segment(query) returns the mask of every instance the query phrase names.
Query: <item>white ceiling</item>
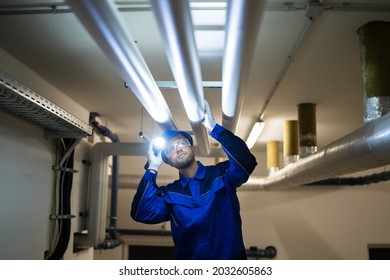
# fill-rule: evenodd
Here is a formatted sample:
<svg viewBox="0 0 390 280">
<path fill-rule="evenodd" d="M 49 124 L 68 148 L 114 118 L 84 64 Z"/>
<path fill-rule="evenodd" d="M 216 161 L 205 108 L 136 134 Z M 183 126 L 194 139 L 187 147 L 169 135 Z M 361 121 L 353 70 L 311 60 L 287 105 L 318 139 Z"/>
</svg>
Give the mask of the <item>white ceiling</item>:
<svg viewBox="0 0 390 280">
<path fill-rule="evenodd" d="M 268 0 L 263 15 L 251 68 L 246 87 L 243 108 L 236 133 L 245 140 L 253 124 L 258 118 L 268 97 L 284 69 L 288 69 L 264 112 L 265 128 L 254 150 L 265 149 L 265 143 L 270 140 L 283 140 L 283 124 L 285 120 L 297 119 L 297 104 L 309 102 L 317 104 L 317 123 L 318 147 L 324 146 L 363 125 L 362 109 L 363 101 L 359 42 L 357 32 L 359 27 L 372 20 L 390 20 L 389 1 L 354 0 L 349 2 L 349 7 L 382 5 L 387 7 L 387 12 L 347 11 L 326 10 L 312 22 L 289 68 L 284 68 L 308 20 L 305 9 L 294 11 L 275 11 L 272 7 L 281 7 L 284 2 Z M 152 137 L 160 133 L 160 129 L 152 120 L 136 97 L 124 87 L 124 83 L 119 74 L 78 20 L 74 14 L 68 11 L 63 1 L 3 1 L 0 5 L 0 46 L 43 77 L 88 110 L 99 113 L 107 122 L 108 127 L 120 136 L 121 141 L 141 141 L 138 136 L 141 127 L 146 136 Z M 138 2 L 148 5 L 148 1 L 129 1 L 117 1 L 118 7 L 131 7 L 128 11 L 120 13 L 149 67 L 156 81 L 174 81 L 166 56 L 162 40 L 151 9 L 133 9 Z M 208 11 L 198 10 L 192 12 L 196 28 L 203 81 L 221 81 L 223 44 L 223 29 L 225 10 Z M 180 129 L 191 130 L 177 89 L 161 89 Z M 217 122 L 221 123 L 221 89 L 205 89 L 205 98 L 209 101 Z M 17 14 L 9 11 L 21 11 L 21 6 L 30 8 L 39 2 L 38 8 L 43 7 L 42 3 L 58 4 L 56 13 Z M 345 0 L 329 1 L 319 1 L 325 8 L 332 4 L 339 7 Z M 292 6 L 305 7 L 304 1 L 288 1 Z M 213 29 L 206 33 L 200 29 Z M 211 19 L 216 22 L 204 22 Z M 4 16 L 5 11 L 11 14 Z"/>
</svg>

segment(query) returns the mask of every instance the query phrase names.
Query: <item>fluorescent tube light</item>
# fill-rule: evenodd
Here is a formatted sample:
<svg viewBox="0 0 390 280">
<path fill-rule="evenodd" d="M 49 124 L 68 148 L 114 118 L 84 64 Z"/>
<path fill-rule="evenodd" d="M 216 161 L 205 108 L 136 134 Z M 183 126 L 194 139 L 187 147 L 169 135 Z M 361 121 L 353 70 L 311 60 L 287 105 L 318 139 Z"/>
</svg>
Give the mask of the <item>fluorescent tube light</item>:
<svg viewBox="0 0 390 280">
<path fill-rule="evenodd" d="M 260 120 L 261 121 L 256 122 L 253 127 L 246 141 L 246 144 L 250 150 L 252 148 L 258 139 L 265 125 L 265 123 L 264 122 Z"/>
</svg>

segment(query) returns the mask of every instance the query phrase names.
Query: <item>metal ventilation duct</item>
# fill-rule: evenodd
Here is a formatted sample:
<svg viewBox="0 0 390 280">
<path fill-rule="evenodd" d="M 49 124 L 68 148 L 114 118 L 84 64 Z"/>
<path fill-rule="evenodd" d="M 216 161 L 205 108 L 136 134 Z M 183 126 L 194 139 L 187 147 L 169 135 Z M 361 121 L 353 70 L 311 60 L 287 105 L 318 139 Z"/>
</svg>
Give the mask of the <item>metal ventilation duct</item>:
<svg viewBox="0 0 390 280">
<path fill-rule="evenodd" d="M 282 189 L 303 185 L 321 180 L 371 169 L 384 166 L 390 164 L 390 113 L 376 120 L 331 143 L 317 152 L 289 165 L 268 177 L 258 179 L 255 184 L 261 189 L 273 190 Z"/>
<path fill-rule="evenodd" d="M 92 127 L 82 121 L 63 109 L 29 88 L 0 69 L 0 108 L 12 114 L 27 120 L 41 126 L 45 129 L 45 133 L 46 137 L 61 138 L 81 138 L 92 134 Z"/>
</svg>

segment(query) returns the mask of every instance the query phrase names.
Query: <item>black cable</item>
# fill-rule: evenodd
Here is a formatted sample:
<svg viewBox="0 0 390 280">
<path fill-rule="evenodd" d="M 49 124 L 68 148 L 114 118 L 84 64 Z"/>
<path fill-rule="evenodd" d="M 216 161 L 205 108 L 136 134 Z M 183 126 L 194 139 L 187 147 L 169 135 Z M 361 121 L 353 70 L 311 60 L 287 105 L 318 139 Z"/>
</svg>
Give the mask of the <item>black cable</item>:
<svg viewBox="0 0 390 280">
<path fill-rule="evenodd" d="M 370 184 L 375 183 L 377 183 L 390 180 L 390 173 L 389 171 L 385 171 L 381 173 L 372 173 L 374 174 L 358 177 L 346 177 L 334 178 L 326 179 L 307 184 L 305 185 L 333 185 L 337 186 L 346 185 L 353 186 Z"/>
<path fill-rule="evenodd" d="M 70 218 L 71 214 L 71 194 L 73 178 L 73 172 L 60 171 L 60 181 L 61 182 L 59 189 L 58 225 L 59 231 L 59 239 L 53 252 L 48 258 L 50 260 L 58 260 L 62 258 L 68 246 L 70 237 L 71 227 L 71 222 Z M 70 154 L 68 158 L 65 162 L 63 167 L 68 169 L 73 170 L 74 162 L 74 149 Z M 72 143 L 76 140 L 72 139 L 64 139 L 65 146 L 69 149 L 72 145 Z M 66 219 L 65 216 L 69 216 Z"/>
</svg>

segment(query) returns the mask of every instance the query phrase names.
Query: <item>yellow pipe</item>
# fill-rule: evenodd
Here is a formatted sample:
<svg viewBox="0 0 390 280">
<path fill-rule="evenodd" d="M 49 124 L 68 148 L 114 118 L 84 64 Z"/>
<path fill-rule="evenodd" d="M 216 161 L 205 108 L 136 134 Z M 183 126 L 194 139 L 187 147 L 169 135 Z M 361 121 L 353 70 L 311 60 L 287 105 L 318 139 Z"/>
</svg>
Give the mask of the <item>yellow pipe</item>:
<svg viewBox="0 0 390 280">
<path fill-rule="evenodd" d="M 298 105 L 298 126 L 299 136 L 300 156 L 303 157 L 309 154 L 313 153 L 317 151 L 317 143 L 316 120 L 316 104 L 310 103 L 303 103 Z"/>
<path fill-rule="evenodd" d="M 284 133 L 283 150 L 284 160 L 285 166 L 299 159 L 299 142 L 298 125 L 298 121 L 296 120 L 286 120 L 284 123 Z"/>
<path fill-rule="evenodd" d="M 267 144 L 267 168 L 270 170 L 278 170 L 279 168 L 279 141 L 268 141 Z"/>
</svg>

